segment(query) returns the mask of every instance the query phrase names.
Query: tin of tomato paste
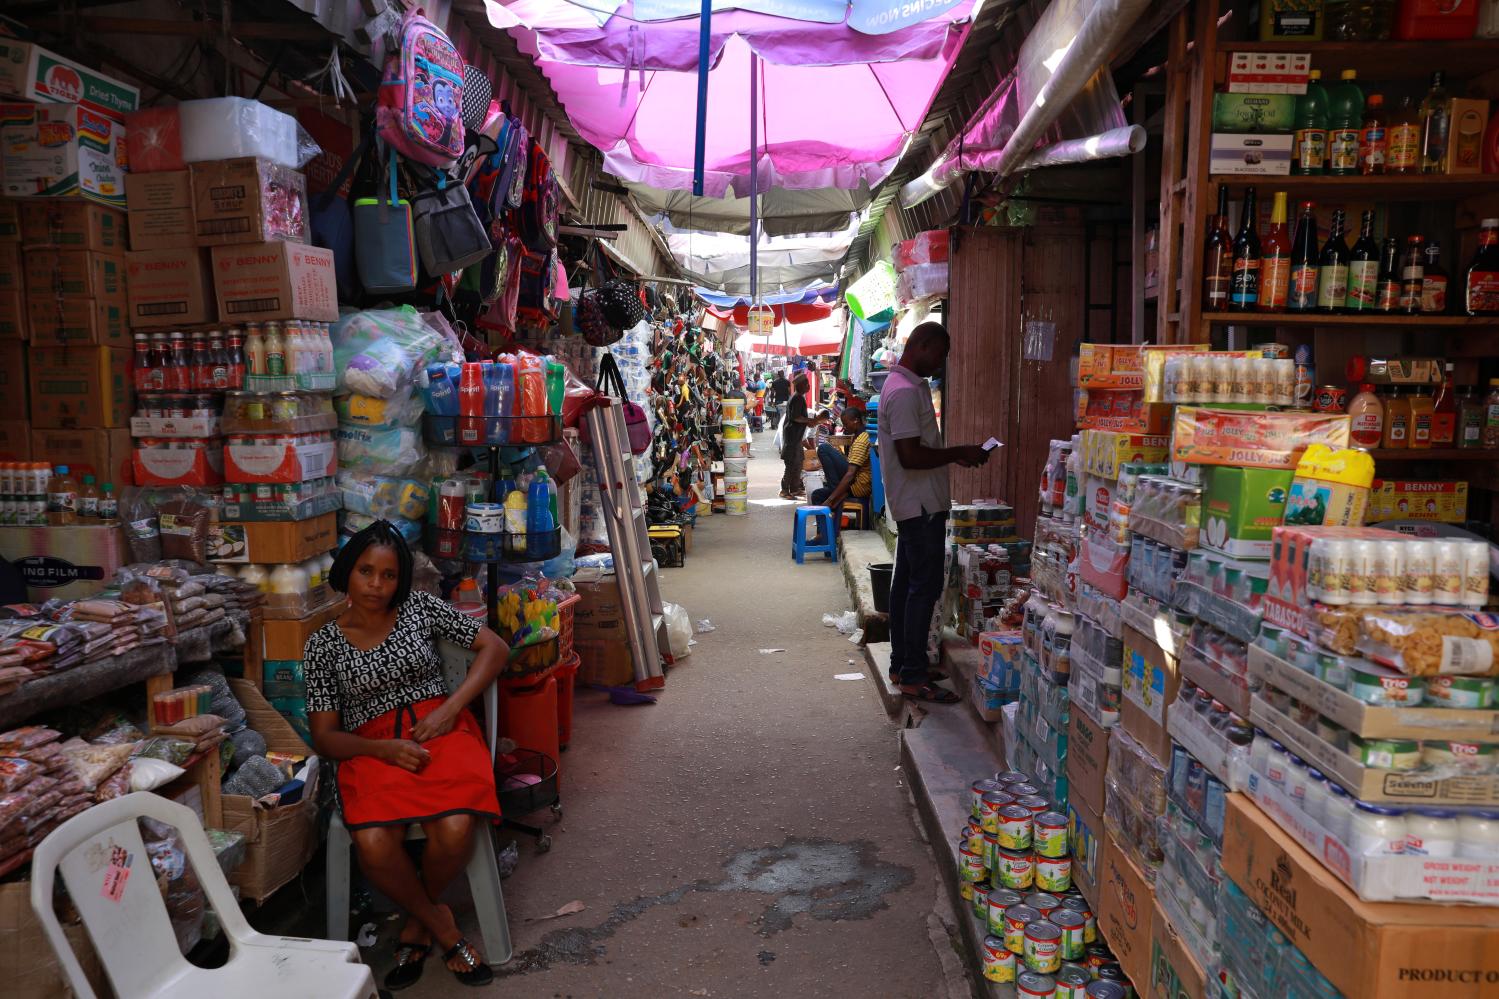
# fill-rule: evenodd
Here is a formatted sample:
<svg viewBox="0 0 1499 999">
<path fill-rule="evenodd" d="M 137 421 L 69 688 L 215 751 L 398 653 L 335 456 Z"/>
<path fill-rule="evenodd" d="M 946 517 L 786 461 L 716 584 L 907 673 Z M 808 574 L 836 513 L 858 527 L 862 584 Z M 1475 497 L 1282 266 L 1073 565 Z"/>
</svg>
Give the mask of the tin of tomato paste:
<svg viewBox="0 0 1499 999">
<path fill-rule="evenodd" d="M 1071 887 L 1071 858 L 1035 857 L 1034 878 L 1036 887 L 1044 891 L 1062 892 Z"/>
<path fill-rule="evenodd" d="M 1002 790 L 1002 785 L 996 780 L 989 778 L 982 778 L 973 781 L 970 786 L 970 814 L 977 819 L 981 814 L 981 799 L 985 793 Z"/>
<path fill-rule="evenodd" d="M 1034 882 L 1035 865 L 1032 854 L 1028 851 L 1009 850 L 1001 848 L 998 852 L 997 865 L 999 882 L 1002 886 L 1015 890 L 1029 890 Z"/>
<path fill-rule="evenodd" d="M 1048 974 L 1056 972 L 1060 967 L 1061 960 L 1060 947 L 1061 930 L 1048 920 L 1040 919 L 1027 924 L 1024 940 L 1024 963 L 1029 970 L 1039 973 Z"/>
<path fill-rule="evenodd" d="M 1019 803 L 1005 805 L 998 812 L 996 830 L 999 846 L 1011 850 L 1025 850 L 1031 848 L 1033 825 L 1033 817 L 1029 810 Z"/>
<path fill-rule="evenodd" d="M 971 850 L 965 845 L 960 848 L 959 855 L 959 870 L 960 880 L 975 883 L 985 880 L 987 872 L 981 852 Z"/>
<path fill-rule="evenodd" d="M 1011 906 L 1005 910 L 1003 918 L 1003 936 L 1007 946 L 1016 954 L 1023 953 L 1025 928 L 1029 923 L 1040 919 L 1040 914 L 1031 907 L 1021 904 Z"/>
<path fill-rule="evenodd" d="M 1086 989 L 1091 980 L 1086 970 L 1075 967 L 1062 967 L 1055 976 L 1056 988 L 1056 999 L 1087 999 Z"/>
<path fill-rule="evenodd" d="M 1002 887 L 995 887 L 990 890 L 987 901 L 986 923 L 989 933 L 1003 937 L 1005 931 L 1004 912 L 1012 906 L 1023 905 L 1023 900 L 1019 893 Z"/>
<path fill-rule="evenodd" d="M 983 974 L 986 980 L 998 983 L 1009 983 L 1015 981 L 1017 971 L 1015 954 L 1009 950 L 1002 938 L 991 935 L 986 937 L 983 942 Z"/>
<path fill-rule="evenodd" d="M 1055 811 L 1047 811 L 1034 816 L 1033 824 L 1033 849 L 1038 856 L 1053 858 L 1065 857 L 1068 853 L 1067 838 L 1067 817 Z"/>
<path fill-rule="evenodd" d="M 1347 391 L 1345 386 L 1325 385 L 1316 388 L 1313 403 L 1314 412 L 1340 414 L 1347 411 Z"/>
<path fill-rule="evenodd" d="M 1056 991 L 1055 980 L 1048 975 L 1027 971 L 1020 973 L 1017 977 L 1017 988 L 1016 992 L 1018 999 L 1055 999 Z"/>
<path fill-rule="evenodd" d="M 1083 957 L 1085 952 L 1085 919 L 1082 913 L 1070 908 L 1062 907 L 1051 912 L 1047 918 L 1061 930 L 1060 953 L 1063 960 L 1074 961 Z"/>
<path fill-rule="evenodd" d="M 1003 808 L 1013 804 L 1013 797 L 1005 793 L 997 791 L 985 792 L 981 800 L 979 818 L 982 829 L 987 833 L 997 832 L 1000 821 L 999 814 Z"/>
</svg>

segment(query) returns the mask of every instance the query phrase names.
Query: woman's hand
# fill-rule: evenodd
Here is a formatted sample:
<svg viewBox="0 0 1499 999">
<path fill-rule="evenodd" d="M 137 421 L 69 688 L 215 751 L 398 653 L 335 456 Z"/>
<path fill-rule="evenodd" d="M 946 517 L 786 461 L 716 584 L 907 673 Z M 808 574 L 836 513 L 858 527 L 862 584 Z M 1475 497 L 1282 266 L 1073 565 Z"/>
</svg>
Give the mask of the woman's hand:
<svg viewBox="0 0 1499 999">
<path fill-rule="evenodd" d="M 453 731 L 456 720 L 456 711 L 449 706 L 453 702 L 449 701 L 420 719 L 412 729 L 412 738 L 419 743 L 429 741 Z"/>
<path fill-rule="evenodd" d="M 381 751 L 379 755 L 385 761 L 413 773 L 419 773 L 430 760 L 430 753 L 416 741 L 400 739 L 383 740 L 380 744 Z"/>
</svg>

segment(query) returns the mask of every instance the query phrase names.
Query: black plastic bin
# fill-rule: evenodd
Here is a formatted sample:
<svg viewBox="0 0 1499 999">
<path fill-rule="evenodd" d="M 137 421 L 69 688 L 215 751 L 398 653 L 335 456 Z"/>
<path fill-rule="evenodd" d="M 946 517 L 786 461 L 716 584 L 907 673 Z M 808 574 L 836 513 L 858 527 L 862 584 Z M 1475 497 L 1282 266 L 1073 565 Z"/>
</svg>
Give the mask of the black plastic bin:
<svg viewBox="0 0 1499 999">
<path fill-rule="evenodd" d="M 889 613 L 889 600 L 893 571 L 893 563 L 876 563 L 869 566 L 874 605 L 876 611 L 882 613 Z"/>
</svg>

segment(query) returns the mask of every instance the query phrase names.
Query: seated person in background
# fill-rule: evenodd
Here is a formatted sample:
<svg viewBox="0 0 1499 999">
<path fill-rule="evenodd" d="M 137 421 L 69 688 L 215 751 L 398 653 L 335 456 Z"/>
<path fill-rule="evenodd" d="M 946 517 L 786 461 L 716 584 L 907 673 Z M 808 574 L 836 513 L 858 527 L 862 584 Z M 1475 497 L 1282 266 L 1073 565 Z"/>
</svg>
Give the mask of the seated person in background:
<svg viewBox="0 0 1499 999">
<path fill-rule="evenodd" d="M 843 502 L 848 498 L 862 499 L 870 496 L 872 487 L 869 434 L 864 430 L 865 414 L 862 408 L 850 404 L 840 415 L 840 425 L 843 433 L 852 438 L 846 458 L 832 443 L 823 443 L 818 448 L 818 456 L 824 472 L 826 486 L 813 492 L 810 497 L 811 504 L 829 507 L 835 518 L 839 517 Z"/>
</svg>

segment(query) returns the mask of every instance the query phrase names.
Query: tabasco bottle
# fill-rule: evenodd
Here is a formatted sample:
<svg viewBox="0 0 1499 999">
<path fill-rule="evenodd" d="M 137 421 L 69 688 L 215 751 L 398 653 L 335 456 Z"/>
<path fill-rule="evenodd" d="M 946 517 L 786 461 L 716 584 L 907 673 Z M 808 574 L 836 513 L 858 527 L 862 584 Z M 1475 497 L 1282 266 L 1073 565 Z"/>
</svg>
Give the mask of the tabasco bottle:
<svg viewBox="0 0 1499 999">
<path fill-rule="evenodd" d="M 1246 190 L 1242 211 L 1241 225 L 1233 244 L 1232 269 L 1229 300 L 1229 310 L 1246 311 L 1254 308 L 1258 301 L 1261 248 L 1257 230 L 1256 189 L 1251 187 Z"/>
<path fill-rule="evenodd" d="M 1228 193 L 1226 187 L 1219 187 L 1217 212 L 1208 219 L 1203 262 L 1203 299 L 1202 308 L 1206 311 L 1223 311 L 1228 307 L 1232 269 L 1232 239 L 1228 229 Z"/>
<path fill-rule="evenodd" d="M 1375 311 L 1377 304 L 1378 282 L 1380 259 L 1379 247 L 1373 238 L 1374 211 L 1367 210 L 1362 213 L 1360 235 L 1351 250 L 1346 307 L 1349 312 L 1362 313 Z"/>
<path fill-rule="evenodd" d="M 1389 313 L 1396 311 L 1399 302 L 1400 290 L 1398 241 L 1393 237 L 1386 237 L 1381 247 L 1376 299 L 1376 311 Z"/>
<path fill-rule="evenodd" d="M 1499 218 L 1482 219 L 1477 252 L 1464 277 L 1463 292 L 1463 309 L 1469 316 L 1499 315 Z"/>
<path fill-rule="evenodd" d="M 1317 310 L 1325 312 L 1342 312 L 1346 302 L 1351 254 L 1344 236 L 1345 214 L 1342 209 L 1336 209 L 1333 214 L 1330 233 L 1319 260 L 1317 292 Z"/>
<path fill-rule="evenodd" d="M 1457 397 L 1453 379 L 1453 362 L 1446 362 L 1443 380 L 1434 399 L 1431 429 L 1431 444 L 1435 447 L 1450 447 L 1455 443 L 1458 411 Z"/>
<path fill-rule="evenodd" d="M 1270 224 L 1262 245 L 1262 257 L 1258 297 L 1258 307 L 1260 311 L 1275 312 L 1283 311 L 1286 307 L 1292 261 L 1291 254 L 1292 246 L 1287 224 L 1287 194 L 1283 192 L 1274 192 Z"/>
<path fill-rule="evenodd" d="M 1317 237 L 1317 226 L 1314 215 L 1314 202 L 1305 201 L 1300 204 L 1300 212 L 1291 253 L 1291 265 L 1287 307 L 1292 312 L 1308 312 L 1314 310 L 1316 303 L 1318 246 Z"/>
</svg>

